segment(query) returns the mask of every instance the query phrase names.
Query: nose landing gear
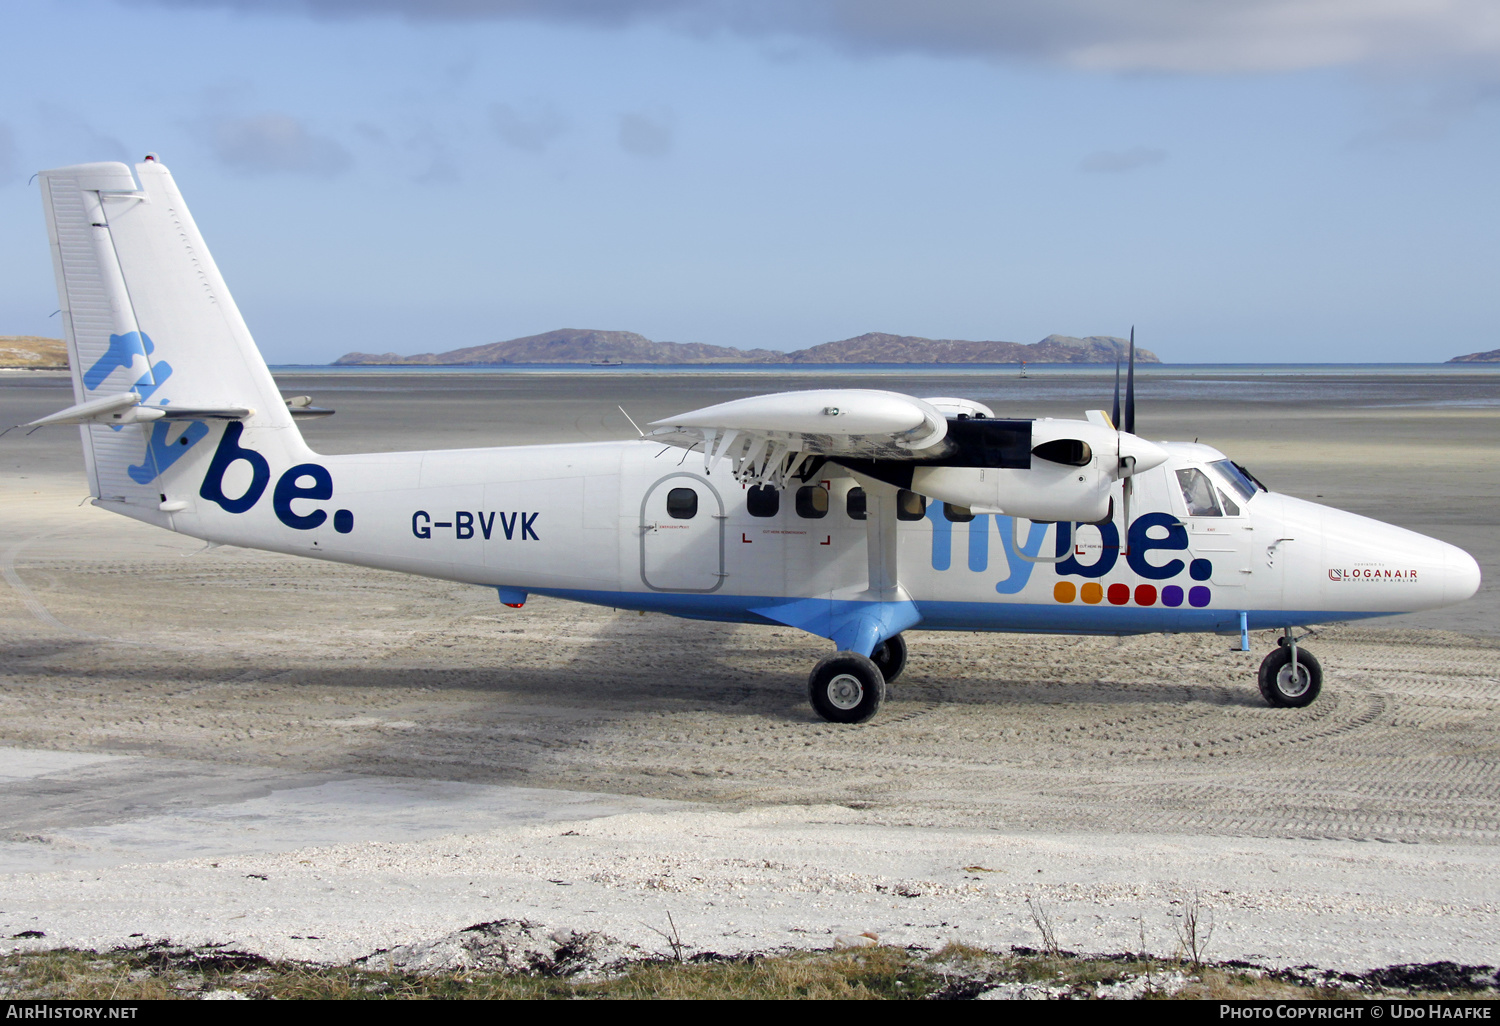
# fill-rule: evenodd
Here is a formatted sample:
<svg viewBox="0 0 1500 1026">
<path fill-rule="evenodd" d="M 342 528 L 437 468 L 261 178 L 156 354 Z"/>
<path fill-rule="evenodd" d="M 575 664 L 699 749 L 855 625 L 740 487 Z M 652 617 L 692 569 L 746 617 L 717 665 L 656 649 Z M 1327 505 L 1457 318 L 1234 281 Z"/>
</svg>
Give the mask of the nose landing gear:
<svg viewBox="0 0 1500 1026">
<path fill-rule="evenodd" d="M 1321 690 L 1322 674 L 1320 663 L 1309 651 L 1297 645 L 1297 640 L 1288 627 L 1284 636 L 1278 639 L 1278 647 L 1264 658 L 1258 672 L 1258 683 L 1260 691 L 1267 703 L 1273 707 L 1294 708 L 1306 707 L 1316 699 Z"/>
</svg>

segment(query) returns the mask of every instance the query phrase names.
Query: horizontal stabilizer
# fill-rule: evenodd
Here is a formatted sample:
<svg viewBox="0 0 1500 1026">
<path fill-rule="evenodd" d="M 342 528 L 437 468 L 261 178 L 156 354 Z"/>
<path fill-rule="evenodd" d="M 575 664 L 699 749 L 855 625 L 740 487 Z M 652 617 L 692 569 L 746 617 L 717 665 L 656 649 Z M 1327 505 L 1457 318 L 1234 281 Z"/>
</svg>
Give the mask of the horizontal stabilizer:
<svg viewBox="0 0 1500 1026">
<path fill-rule="evenodd" d="M 255 416 L 256 410 L 251 407 L 195 407 L 176 406 L 172 407 L 150 407 L 160 411 L 164 418 L 170 420 L 209 420 L 242 421 Z"/>
<path fill-rule="evenodd" d="M 32 428 L 51 425 L 75 425 L 94 421 L 108 422 L 112 415 L 116 422 L 121 422 L 121 413 L 139 404 L 140 396 L 133 392 L 104 396 L 76 404 L 58 412 L 27 423 L 23 426 Z"/>
<path fill-rule="evenodd" d="M 286 399 L 286 405 L 294 420 L 313 419 L 331 416 L 336 412 L 332 409 L 313 406 L 311 396 L 301 395 Z"/>
<path fill-rule="evenodd" d="M 99 398 L 80 403 L 53 414 L 28 423 L 22 426 L 33 428 L 52 425 L 104 424 L 111 425 L 138 424 L 162 419 L 177 421 L 212 420 L 241 421 L 254 415 L 255 409 L 248 407 L 203 408 L 179 406 L 153 406 L 141 404 L 137 393 L 124 393 Z"/>
</svg>

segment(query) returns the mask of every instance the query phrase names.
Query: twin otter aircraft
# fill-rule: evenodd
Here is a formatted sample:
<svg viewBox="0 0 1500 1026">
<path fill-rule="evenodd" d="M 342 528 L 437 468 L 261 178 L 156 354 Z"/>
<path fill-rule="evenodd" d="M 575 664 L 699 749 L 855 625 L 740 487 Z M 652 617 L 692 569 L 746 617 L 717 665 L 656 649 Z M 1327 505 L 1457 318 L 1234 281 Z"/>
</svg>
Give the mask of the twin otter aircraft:
<svg viewBox="0 0 1500 1026">
<path fill-rule="evenodd" d="M 1078 420 L 999 418 L 978 402 L 852 388 L 789 392 L 738 400 L 660 420 L 640 439 L 617 442 L 320 457 L 305 445 L 295 419 L 322 412 L 281 396 L 168 170 L 151 155 L 142 164 L 90 163 L 40 174 L 77 404 L 34 424 L 79 424 L 95 505 L 195 538 L 494 587 L 510 607 L 535 594 L 707 620 L 788 625 L 832 640 L 836 650 L 812 669 L 809 697 L 819 716 L 847 724 L 870 719 L 905 663 L 907 629 L 1094 634 L 1213 632 L 1285 631 L 1259 669 L 1259 689 L 1272 706 L 1306 706 L 1319 694 L 1322 670 L 1294 633 L 1298 626 L 1436 608 L 1473 596 L 1481 578 L 1476 562 L 1461 549 L 1396 527 L 1266 490 L 1249 473 L 1207 445 L 1147 441 L 1134 434 L 1133 364 L 1124 408 Z"/>
</svg>

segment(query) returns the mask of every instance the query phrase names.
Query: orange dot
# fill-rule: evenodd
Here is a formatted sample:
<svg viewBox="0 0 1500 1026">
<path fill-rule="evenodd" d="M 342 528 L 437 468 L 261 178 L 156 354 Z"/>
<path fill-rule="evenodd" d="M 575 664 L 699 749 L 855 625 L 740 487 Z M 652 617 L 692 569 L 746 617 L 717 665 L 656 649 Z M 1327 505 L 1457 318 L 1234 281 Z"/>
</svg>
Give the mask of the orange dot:
<svg viewBox="0 0 1500 1026">
<path fill-rule="evenodd" d="M 1064 581 L 1060 581 L 1054 585 L 1054 596 L 1055 600 L 1061 603 L 1070 603 L 1075 600 L 1076 588 L 1072 582 Z"/>
<path fill-rule="evenodd" d="M 1083 602 L 1090 604 L 1097 604 L 1103 599 L 1103 588 L 1098 582 L 1091 582 L 1083 585 L 1080 591 L 1080 596 Z"/>
</svg>

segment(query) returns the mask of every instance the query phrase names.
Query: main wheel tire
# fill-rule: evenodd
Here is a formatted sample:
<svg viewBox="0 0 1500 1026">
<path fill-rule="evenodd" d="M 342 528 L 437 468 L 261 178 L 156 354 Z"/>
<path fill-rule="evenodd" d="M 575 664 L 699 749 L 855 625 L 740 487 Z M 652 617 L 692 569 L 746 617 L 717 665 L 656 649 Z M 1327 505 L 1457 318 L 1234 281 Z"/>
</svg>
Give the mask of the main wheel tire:
<svg viewBox="0 0 1500 1026">
<path fill-rule="evenodd" d="M 843 651 L 822 659 L 814 668 L 809 679 L 809 697 L 814 710 L 823 718 L 831 722 L 852 724 L 866 722 L 876 714 L 885 696 L 885 679 L 879 668 L 871 659 L 853 652 Z"/>
<path fill-rule="evenodd" d="M 907 661 L 907 646 L 901 634 L 897 634 L 878 645 L 872 653 L 870 658 L 875 664 L 888 684 L 896 680 L 903 671 Z"/>
<path fill-rule="evenodd" d="M 1322 672 L 1320 664 L 1312 653 L 1300 647 L 1296 649 L 1297 665 L 1295 672 L 1292 663 L 1292 649 L 1288 646 L 1281 646 L 1269 653 L 1261 663 L 1258 674 L 1259 689 L 1267 703 L 1273 707 L 1300 708 L 1311 704 L 1318 696 L 1321 690 Z"/>
</svg>

